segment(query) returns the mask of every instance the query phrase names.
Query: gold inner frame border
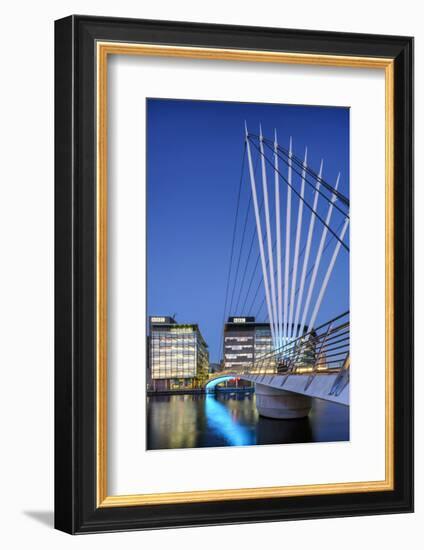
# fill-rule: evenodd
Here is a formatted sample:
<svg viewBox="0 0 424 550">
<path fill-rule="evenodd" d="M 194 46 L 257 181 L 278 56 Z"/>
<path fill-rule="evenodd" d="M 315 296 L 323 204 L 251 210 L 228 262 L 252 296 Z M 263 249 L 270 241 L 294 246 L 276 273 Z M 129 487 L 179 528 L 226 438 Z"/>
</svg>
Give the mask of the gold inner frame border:
<svg viewBox="0 0 424 550">
<path fill-rule="evenodd" d="M 134 43 L 96 41 L 97 80 L 96 92 L 97 112 L 97 158 L 96 162 L 97 220 L 96 230 L 97 236 L 96 272 L 97 276 L 96 315 L 97 326 L 96 349 L 97 408 L 96 413 L 97 449 L 96 453 L 97 489 L 97 507 L 115 507 L 265 498 L 275 498 L 314 495 L 383 491 L 394 490 L 394 308 L 394 60 L 390 58 L 381 58 L 278 52 L 273 51 L 247 50 L 158 45 Z M 107 490 L 107 154 L 107 64 L 109 55 L 128 55 L 183 58 L 275 63 L 341 67 L 381 69 L 385 71 L 385 353 L 385 480 L 289 486 L 261 487 L 233 489 L 201 490 L 197 491 L 122 495 L 109 496 Z"/>
</svg>

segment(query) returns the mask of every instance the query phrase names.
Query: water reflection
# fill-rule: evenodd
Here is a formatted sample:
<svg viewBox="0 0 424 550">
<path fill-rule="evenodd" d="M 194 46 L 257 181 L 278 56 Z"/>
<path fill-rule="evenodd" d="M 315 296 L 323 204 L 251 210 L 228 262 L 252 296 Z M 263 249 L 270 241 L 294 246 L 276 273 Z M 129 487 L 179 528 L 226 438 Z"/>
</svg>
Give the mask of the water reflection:
<svg viewBox="0 0 424 550">
<path fill-rule="evenodd" d="M 147 408 L 147 449 L 166 449 L 227 446 L 240 446 L 262 444 L 302 443 L 324 441 L 349 441 L 349 408 L 319 400 L 314 400 L 313 408 L 308 418 L 296 420 L 277 420 L 265 418 L 258 415 L 255 403 L 255 393 L 222 393 L 203 395 L 165 395 L 148 397 Z"/>
<path fill-rule="evenodd" d="M 247 445 L 251 445 L 256 443 L 256 435 L 253 428 L 253 422 L 247 424 L 243 421 L 246 412 L 251 415 L 251 408 L 249 407 L 246 411 L 242 411 L 238 408 L 233 406 L 234 402 L 238 404 L 241 401 L 236 399 L 227 400 L 228 407 L 213 396 L 209 394 L 205 398 L 205 413 L 207 420 L 209 431 L 217 436 L 226 440 L 228 445 L 238 446 Z M 241 402 L 247 404 L 249 400 L 245 399 Z"/>
</svg>

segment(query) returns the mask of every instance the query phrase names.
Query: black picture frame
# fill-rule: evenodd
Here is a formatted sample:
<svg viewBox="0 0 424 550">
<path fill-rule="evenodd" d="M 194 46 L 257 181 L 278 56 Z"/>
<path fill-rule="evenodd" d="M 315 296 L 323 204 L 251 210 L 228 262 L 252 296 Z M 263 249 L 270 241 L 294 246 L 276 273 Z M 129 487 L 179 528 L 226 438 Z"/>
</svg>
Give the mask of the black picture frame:
<svg viewBox="0 0 424 550">
<path fill-rule="evenodd" d="M 127 19 L 73 15 L 55 22 L 55 528 L 72 534 L 137 529 L 145 529 L 396 513 L 413 511 L 413 39 L 409 37 L 373 35 Z M 98 40 L 325 54 L 340 56 L 385 57 L 394 59 L 394 172 L 394 231 L 395 281 L 394 304 L 395 317 L 394 362 L 394 490 L 371 492 L 137 506 L 97 507 L 96 450 L 96 162 L 95 44 Z"/>
</svg>

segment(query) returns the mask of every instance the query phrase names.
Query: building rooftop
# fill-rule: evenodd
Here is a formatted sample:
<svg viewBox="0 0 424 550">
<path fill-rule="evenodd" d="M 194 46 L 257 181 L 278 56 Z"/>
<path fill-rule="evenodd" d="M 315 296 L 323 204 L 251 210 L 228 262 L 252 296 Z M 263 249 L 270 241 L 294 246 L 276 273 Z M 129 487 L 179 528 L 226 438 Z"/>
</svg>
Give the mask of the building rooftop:
<svg viewBox="0 0 424 550">
<path fill-rule="evenodd" d="M 173 317 L 167 316 L 149 316 L 149 322 L 150 326 L 161 327 L 173 329 L 177 329 L 190 328 L 198 334 L 202 342 L 207 349 L 208 345 L 203 337 L 198 324 L 194 323 L 177 323 Z"/>
<path fill-rule="evenodd" d="M 262 322 L 256 321 L 255 317 L 251 316 L 242 317 L 240 316 L 236 317 L 234 316 L 230 316 L 224 326 L 224 329 L 228 327 L 234 328 L 237 327 L 244 328 L 244 327 L 252 329 L 256 327 L 262 327 L 266 328 L 269 327 L 269 322 Z"/>
</svg>

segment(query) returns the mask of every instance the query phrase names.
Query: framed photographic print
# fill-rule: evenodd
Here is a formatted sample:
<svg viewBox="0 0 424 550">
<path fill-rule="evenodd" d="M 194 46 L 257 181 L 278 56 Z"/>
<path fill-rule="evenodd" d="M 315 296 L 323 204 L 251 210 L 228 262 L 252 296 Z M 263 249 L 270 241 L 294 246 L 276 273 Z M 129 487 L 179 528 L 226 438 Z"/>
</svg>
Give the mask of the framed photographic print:
<svg viewBox="0 0 424 550">
<path fill-rule="evenodd" d="M 55 285 L 55 525 L 60 530 L 78 533 L 404 512 L 413 510 L 413 138 L 413 38 L 77 16 L 55 21 Z"/>
</svg>

